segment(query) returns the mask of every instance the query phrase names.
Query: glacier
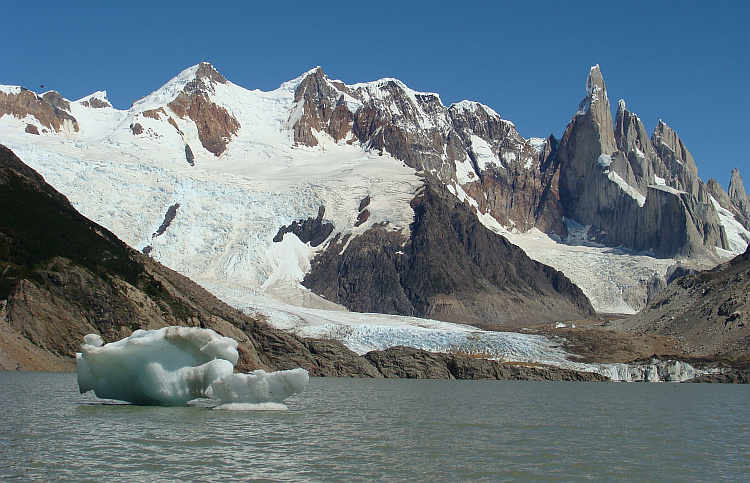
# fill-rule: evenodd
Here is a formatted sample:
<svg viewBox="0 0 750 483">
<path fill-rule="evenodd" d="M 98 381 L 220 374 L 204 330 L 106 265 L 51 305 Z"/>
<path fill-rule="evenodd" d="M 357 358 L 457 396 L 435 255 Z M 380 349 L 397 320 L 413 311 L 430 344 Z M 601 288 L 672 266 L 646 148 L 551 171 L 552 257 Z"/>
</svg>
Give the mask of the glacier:
<svg viewBox="0 0 750 483">
<path fill-rule="evenodd" d="M 76 358 L 78 384 L 81 394 L 93 391 L 98 398 L 124 401 L 139 405 L 182 406 L 195 399 L 212 397 L 220 402 L 219 409 L 252 409 L 256 406 L 270 403 L 281 409 L 283 400 L 302 391 L 309 380 L 307 371 L 301 368 L 268 373 L 258 370 L 250 374 L 236 374 L 232 372 L 239 358 L 236 340 L 222 336 L 210 329 L 173 326 L 154 330 L 135 330 L 131 336 L 105 345 L 98 334 L 87 334 Z"/>
<path fill-rule="evenodd" d="M 320 132 L 315 148 L 293 143 L 295 89 L 312 70 L 272 91 L 247 90 L 230 82 L 214 84 L 209 97 L 236 117 L 241 127 L 220 158 L 203 148 L 194 122 L 176 116 L 168 121 L 169 108 L 160 116 L 144 112 L 161 108 L 193 79 L 198 66 L 193 66 L 123 112 L 112 107 L 94 108 L 84 101 L 93 97 L 107 99 L 103 91 L 71 103 L 71 113 L 80 124 L 80 131 L 35 135 L 24 132 L 25 124 L 36 120 L 0 116 L 0 140 L 62 193 L 85 216 L 105 226 L 128 244 L 141 250 L 149 246 L 151 257 L 201 284 L 219 298 L 247 312 L 265 314 L 272 325 L 309 336 L 336 338 L 357 352 L 383 348 L 388 344 L 488 354 L 503 360 L 522 360 L 570 367 L 566 353 L 539 338 L 513 338 L 514 350 L 503 336 L 457 325 L 412 318 L 353 313 L 308 291 L 300 282 L 318 250 L 288 232 L 281 243 L 272 242 L 279 227 L 317 214 L 321 206 L 339 234 L 357 236 L 378 223 L 407 233 L 414 214 L 409 204 L 423 184 L 423 175 L 385 152 L 377 153 Z M 630 292 L 637 292 L 652 276 L 663 276 L 676 259 L 661 259 L 623 249 L 599 246 L 582 239 L 561 240 L 536 230 L 519 232 L 480 212 L 476 215 L 484 225 L 524 249 L 530 257 L 564 272 L 590 299 L 596 311 L 606 313 L 635 313 L 640 307 Z M 736 251 L 746 246 L 745 232 L 726 215 L 721 217 Z M 165 232 L 154 238 L 171 205 L 181 207 Z M 369 220 L 356 227 L 359 203 L 369 195 Z M 393 79 L 349 86 L 378 96 L 379 86 Z M 462 200 L 477 208 L 477 202 L 458 184 L 448 187 Z M 194 154 L 195 166 L 189 165 L 184 156 L 187 144 Z M 138 121 L 145 131 L 136 137 L 129 126 Z M 472 172 L 467 162 L 459 175 L 468 182 Z M 477 109 L 477 103 L 463 102 L 459 107 Z M 16 92 L 15 86 L 0 86 L 3 91 Z M 406 90 L 408 95 L 435 95 Z"/>
</svg>

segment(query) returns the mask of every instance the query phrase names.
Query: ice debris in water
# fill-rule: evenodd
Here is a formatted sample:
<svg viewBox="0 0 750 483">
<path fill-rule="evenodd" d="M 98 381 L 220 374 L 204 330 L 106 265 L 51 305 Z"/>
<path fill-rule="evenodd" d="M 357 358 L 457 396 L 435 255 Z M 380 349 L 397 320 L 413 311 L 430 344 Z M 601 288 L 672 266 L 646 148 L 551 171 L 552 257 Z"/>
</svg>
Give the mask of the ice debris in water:
<svg viewBox="0 0 750 483">
<path fill-rule="evenodd" d="M 308 371 L 302 368 L 295 369 L 268 373 L 262 370 L 257 370 L 249 374 L 236 373 L 218 379 L 213 382 L 206 392 L 207 396 L 217 399 L 223 403 L 216 409 L 241 409 L 248 406 L 270 403 L 280 403 L 289 396 L 301 392 L 309 380 Z"/>
<path fill-rule="evenodd" d="M 116 342 L 105 344 L 99 335 L 87 334 L 76 358 L 79 390 L 83 393 L 93 390 L 97 397 L 147 405 L 182 406 L 197 398 L 214 397 L 224 405 L 240 403 L 240 408 L 247 409 L 249 404 L 278 403 L 303 389 L 309 380 L 307 371 L 301 368 L 289 371 L 272 372 L 256 371 L 251 374 L 232 374 L 238 359 L 237 343 L 234 339 L 222 336 L 209 329 L 173 326 L 155 330 L 136 330 L 131 336 Z"/>
</svg>

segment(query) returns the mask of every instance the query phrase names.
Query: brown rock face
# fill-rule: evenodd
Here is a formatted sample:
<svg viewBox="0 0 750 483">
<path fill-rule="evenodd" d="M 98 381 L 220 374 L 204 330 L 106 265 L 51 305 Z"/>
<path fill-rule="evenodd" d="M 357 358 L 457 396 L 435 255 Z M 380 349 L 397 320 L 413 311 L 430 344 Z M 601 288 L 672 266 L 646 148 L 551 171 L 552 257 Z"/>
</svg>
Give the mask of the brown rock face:
<svg viewBox="0 0 750 483">
<path fill-rule="evenodd" d="M 61 107 L 71 108 L 56 91 L 45 94 L 50 102 L 30 91 L 22 88 L 18 94 L 0 92 L 0 116 L 9 115 L 22 119 L 29 115 L 35 117 L 41 125 L 58 133 L 64 127 L 76 132 L 80 129 L 77 120 Z"/>
<path fill-rule="evenodd" d="M 137 136 L 138 135 L 143 134 L 144 130 L 141 124 L 139 123 L 134 123 L 130 125 L 131 132 L 135 135 Z"/>
<path fill-rule="evenodd" d="M 81 101 L 82 106 L 98 109 L 108 107 L 112 107 L 110 103 L 104 100 L 94 97 L 87 100 Z"/>
<path fill-rule="evenodd" d="M 342 84 L 335 85 L 327 79 L 319 67 L 314 72 L 306 77 L 295 90 L 295 107 L 292 112 L 302 109 L 302 114 L 293 126 L 294 134 L 294 142 L 312 147 L 319 143 L 315 133 L 324 132 L 329 135 L 337 142 L 347 137 L 352 130 L 353 115 L 342 94 L 349 93 L 348 88 Z"/>
<path fill-rule="evenodd" d="M 213 93 L 215 83 L 227 84 L 227 80 L 209 64 L 201 63 L 196 73 L 195 79 L 187 83 L 184 88 L 168 106 L 175 114 L 181 118 L 187 117 L 195 123 L 198 130 L 199 139 L 204 147 L 210 152 L 218 157 L 225 151 L 228 143 L 241 126 L 235 117 L 231 115 L 227 109 L 219 106 L 211 101 L 208 94 Z"/>
<path fill-rule="evenodd" d="M 50 91 L 42 95 L 42 98 L 53 107 L 70 112 L 70 103 L 61 96 L 58 92 L 54 91 Z"/>
</svg>

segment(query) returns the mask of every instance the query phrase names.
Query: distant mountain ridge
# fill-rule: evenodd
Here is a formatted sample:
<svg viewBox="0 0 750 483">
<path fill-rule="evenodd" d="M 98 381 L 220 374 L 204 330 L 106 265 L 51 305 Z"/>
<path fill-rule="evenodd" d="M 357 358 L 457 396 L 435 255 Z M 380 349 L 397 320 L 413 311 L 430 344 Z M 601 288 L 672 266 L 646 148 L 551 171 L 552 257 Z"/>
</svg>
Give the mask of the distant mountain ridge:
<svg viewBox="0 0 750 483">
<path fill-rule="evenodd" d="M 588 74 L 586 96 L 561 139 L 523 139 L 511 124 L 487 106 L 466 101 L 445 107 L 437 94 L 416 92 L 394 78 L 352 85 L 328 79 L 318 67 L 270 92 L 248 91 L 229 82 L 207 62 L 189 68 L 126 111 L 113 110 L 102 92 L 72 103 L 51 92 L 40 96 L 11 86 L 0 89 L 0 132 L 16 149 L 27 150 L 25 158 L 68 187 L 88 215 L 103 222 L 130 243 L 189 276 L 248 292 L 272 292 L 277 296 L 300 290 L 301 281 L 317 295 L 357 310 L 393 310 L 456 320 L 502 323 L 519 319 L 528 302 L 511 297 L 513 308 L 486 302 L 457 302 L 450 293 L 433 293 L 431 301 L 414 304 L 423 294 L 395 294 L 392 277 L 368 281 L 371 299 L 388 292 L 396 298 L 377 303 L 341 293 L 353 274 L 320 277 L 319 271 L 338 257 L 350 257 L 358 239 L 371 249 L 357 257 L 373 256 L 364 266 L 401 273 L 403 262 L 381 253 L 404 251 L 385 247 L 410 240 L 414 219 L 413 201 L 424 186 L 454 195 L 489 231 L 542 232 L 565 241 L 574 222 L 587 229 L 587 241 L 670 257 L 684 257 L 714 264 L 718 253 L 743 251 L 750 239 L 739 180 L 727 194 L 718 184 L 699 181 L 695 163 L 677 134 L 660 122 L 650 140 L 638 118 L 620 103 L 613 123 L 603 78 L 597 65 Z M 332 230 L 320 245 L 302 247 L 288 234 L 275 241 L 282 227 L 316 217 L 321 205 Z M 565 310 L 548 303 L 539 320 L 584 317 L 591 311 L 570 292 Z M 153 238 L 174 205 L 181 207 L 165 232 Z M 433 259 L 432 264 L 456 264 L 457 251 Z M 382 228 L 386 234 L 377 248 L 364 238 Z M 644 302 L 650 281 L 628 289 Z M 138 195 L 126 192 L 125 183 L 136 183 Z M 596 281 L 567 273 L 576 283 Z M 372 200 L 366 210 L 358 207 L 365 197 Z M 97 187 L 102 183 L 115 183 L 111 190 Z M 410 251 L 408 264 L 420 254 Z M 500 284 L 517 285 L 509 279 Z"/>
</svg>

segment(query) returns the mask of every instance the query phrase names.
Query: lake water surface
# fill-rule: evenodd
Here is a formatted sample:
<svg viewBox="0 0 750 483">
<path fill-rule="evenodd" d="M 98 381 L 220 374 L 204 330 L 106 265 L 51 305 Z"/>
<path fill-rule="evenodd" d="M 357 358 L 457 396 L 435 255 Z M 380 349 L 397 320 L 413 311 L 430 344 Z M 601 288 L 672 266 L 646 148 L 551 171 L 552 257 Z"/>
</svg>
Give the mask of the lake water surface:
<svg viewBox="0 0 750 483">
<path fill-rule="evenodd" d="M 397 380 L 313 378 L 303 393 L 288 400 L 288 411 L 215 411 L 205 403 L 183 408 L 145 407 L 101 402 L 91 395 L 78 394 L 75 374 L 0 372 L 0 481 L 273 481 L 296 482 L 410 481 L 619 481 L 750 481 L 750 387 L 738 385 L 592 383 L 562 382 Z"/>
</svg>

